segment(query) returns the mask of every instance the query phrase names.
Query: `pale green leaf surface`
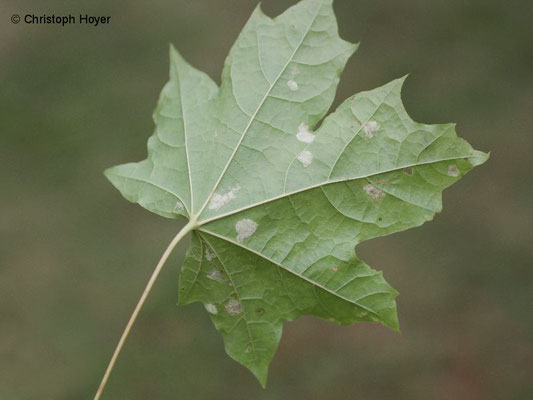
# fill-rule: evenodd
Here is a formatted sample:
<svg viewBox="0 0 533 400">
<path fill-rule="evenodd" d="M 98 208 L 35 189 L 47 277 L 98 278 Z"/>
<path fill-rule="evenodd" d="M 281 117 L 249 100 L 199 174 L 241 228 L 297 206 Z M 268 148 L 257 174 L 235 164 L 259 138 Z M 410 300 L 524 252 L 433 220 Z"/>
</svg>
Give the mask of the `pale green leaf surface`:
<svg viewBox="0 0 533 400">
<path fill-rule="evenodd" d="M 170 48 L 170 79 L 163 89 L 153 117 L 156 127 L 155 132 L 148 142 L 148 159 L 142 162 L 125 164 L 107 170 L 106 175 L 128 200 L 138 203 L 147 209 L 165 217 L 174 218 L 179 216 L 189 217 L 192 204 L 189 174 L 191 160 L 188 148 L 189 137 L 202 130 L 206 123 L 208 113 L 207 109 L 209 101 L 216 95 L 217 89 L 216 85 L 207 75 L 196 70 L 186 63 L 174 48 Z"/>
<path fill-rule="evenodd" d="M 456 136 L 455 125 L 430 125 L 415 123 L 407 114 L 401 102 L 402 79 L 349 98 L 314 131 L 332 104 L 341 71 L 357 47 L 339 38 L 331 0 L 304 0 L 272 20 L 257 8 L 238 38 L 225 63 L 220 89 L 205 75 L 185 63 L 175 50 L 171 50 L 170 82 L 164 88 L 154 116 L 156 131 L 149 141 L 149 155 L 146 161 L 118 166 L 105 173 L 127 199 L 168 218 L 185 217 L 197 222 L 179 281 L 179 303 L 203 302 L 222 336 L 229 355 L 250 369 L 264 386 L 269 365 L 280 340 L 283 321 L 311 314 L 345 325 L 360 321 L 377 322 L 398 330 L 395 299 L 397 292 L 377 273 L 356 256 L 354 246 L 359 242 L 421 225 L 442 209 L 442 191 L 489 157 Z"/>
</svg>

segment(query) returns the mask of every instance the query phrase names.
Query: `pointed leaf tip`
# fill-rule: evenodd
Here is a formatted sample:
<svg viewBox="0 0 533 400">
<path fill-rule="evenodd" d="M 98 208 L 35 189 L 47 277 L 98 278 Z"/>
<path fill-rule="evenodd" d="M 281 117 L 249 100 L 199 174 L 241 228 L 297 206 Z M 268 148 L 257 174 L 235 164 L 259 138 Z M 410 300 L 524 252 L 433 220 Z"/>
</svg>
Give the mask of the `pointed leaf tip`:
<svg viewBox="0 0 533 400">
<path fill-rule="evenodd" d="M 489 160 L 491 153 L 489 152 L 487 153 L 479 151 L 473 151 L 473 154 L 469 157 L 470 163 L 471 163 L 473 167 L 479 166 L 483 164 L 487 161 Z"/>
</svg>

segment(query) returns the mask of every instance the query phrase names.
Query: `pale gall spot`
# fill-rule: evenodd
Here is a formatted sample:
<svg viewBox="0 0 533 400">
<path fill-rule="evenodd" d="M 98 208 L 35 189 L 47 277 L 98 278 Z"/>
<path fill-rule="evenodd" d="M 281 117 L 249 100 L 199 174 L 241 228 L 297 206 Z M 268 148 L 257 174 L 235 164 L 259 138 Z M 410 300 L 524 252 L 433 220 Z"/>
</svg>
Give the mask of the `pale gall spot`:
<svg viewBox="0 0 533 400">
<path fill-rule="evenodd" d="M 369 139 L 373 138 L 375 133 L 379 132 L 380 127 L 379 123 L 375 121 L 368 121 L 363 125 L 363 129 L 365 133 L 365 138 Z"/>
<path fill-rule="evenodd" d="M 304 150 L 297 156 L 297 160 L 301 163 L 304 168 L 306 168 L 310 166 L 313 160 L 313 155 L 310 151 Z"/>
<path fill-rule="evenodd" d="M 414 175 L 413 174 L 413 172 L 412 168 L 411 168 L 407 167 L 409 168 L 404 168 L 403 172 L 407 175 L 410 176 Z"/>
<path fill-rule="evenodd" d="M 251 347 L 249 344 L 245 350 L 245 353 L 249 353 L 253 351 L 252 347 Z"/>
<path fill-rule="evenodd" d="M 230 314 L 234 315 L 242 313 L 242 306 L 240 302 L 236 299 L 235 298 L 231 298 L 226 304 L 225 306 L 225 310 Z"/>
<path fill-rule="evenodd" d="M 448 175 L 454 177 L 458 177 L 460 174 L 460 172 L 458 168 L 454 165 L 450 165 L 448 169 Z"/>
<path fill-rule="evenodd" d="M 338 272 L 339 271 L 339 267 L 338 266 L 334 266 L 330 269 L 334 272 Z"/>
<path fill-rule="evenodd" d="M 216 256 L 213 251 L 212 251 L 208 248 L 206 248 L 205 251 L 205 257 L 207 261 L 211 261 L 216 258 Z"/>
<path fill-rule="evenodd" d="M 370 184 L 366 184 L 363 188 L 367 195 L 373 199 L 373 200 L 377 200 L 381 199 L 387 195 L 383 191 L 376 187 Z"/>
<path fill-rule="evenodd" d="M 224 279 L 223 275 L 220 270 L 216 269 L 215 269 L 211 271 L 206 275 L 208 279 L 219 282 L 222 282 Z"/>
<path fill-rule="evenodd" d="M 207 312 L 213 315 L 217 315 L 218 314 L 218 310 L 216 306 L 216 305 L 208 303 L 209 304 L 205 304 L 205 308 Z"/>
<path fill-rule="evenodd" d="M 235 229 L 237 233 L 237 242 L 241 242 L 250 237 L 256 232 L 258 226 L 257 223 L 252 220 L 248 219 L 245 219 L 238 221 L 235 226 Z"/>
<path fill-rule="evenodd" d="M 293 80 L 289 80 L 287 83 L 287 85 L 291 91 L 297 91 L 299 88 L 299 86 L 297 82 Z"/>
<path fill-rule="evenodd" d="M 299 126 L 297 134 L 297 139 L 302 142 L 308 144 L 313 143 L 315 139 L 315 135 L 313 135 L 309 129 L 308 125 L 304 124 L 306 123 L 301 123 Z"/>
<path fill-rule="evenodd" d="M 235 198 L 237 193 L 240 189 L 240 186 L 236 186 L 232 188 L 225 194 L 214 193 L 211 198 L 209 205 L 209 210 L 218 210 L 229 203 Z"/>
</svg>

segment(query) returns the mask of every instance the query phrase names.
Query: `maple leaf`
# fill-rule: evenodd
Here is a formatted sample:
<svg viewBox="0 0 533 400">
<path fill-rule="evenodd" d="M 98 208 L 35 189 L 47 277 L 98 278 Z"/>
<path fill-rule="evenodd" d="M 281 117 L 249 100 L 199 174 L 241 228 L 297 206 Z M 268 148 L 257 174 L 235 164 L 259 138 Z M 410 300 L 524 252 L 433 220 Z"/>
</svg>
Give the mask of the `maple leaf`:
<svg viewBox="0 0 533 400">
<path fill-rule="evenodd" d="M 226 60 L 220 88 L 205 74 L 188 65 L 173 47 L 170 52 L 170 80 L 164 88 L 154 115 L 156 130 L 148 142 L 148 157 L 145 161 L 117 166 L 106 171 L 106 175 L 127 199 L 165 217 L 189 219 L 169 250 L 188 232 L 193 232 L 179 280 L 179 304 L 202 302 L 223 337 L 227 354 L 245 366 L 265 385 L 268 367 L 280 340 L 283 321 L 311 314 L 344 325 L 362 321 L 378 322 L 397 331 L 396 292 L 382 277 L 356 256 L 354 246 L 362 241 L 418 226 L 429 220 L 442 208 L 442 191 L 489 157 L 456 136 L 454 124 L 430 125 L 416 123 L 407 115 L 401 100 L 402 78 L 382 87 L 352 96 L 322 122 L 334 99 L 341 72 L 357 46 L 340 39 L 331 0 L 304 0 L 273 20 L 256 8 Z"/>
</svg>

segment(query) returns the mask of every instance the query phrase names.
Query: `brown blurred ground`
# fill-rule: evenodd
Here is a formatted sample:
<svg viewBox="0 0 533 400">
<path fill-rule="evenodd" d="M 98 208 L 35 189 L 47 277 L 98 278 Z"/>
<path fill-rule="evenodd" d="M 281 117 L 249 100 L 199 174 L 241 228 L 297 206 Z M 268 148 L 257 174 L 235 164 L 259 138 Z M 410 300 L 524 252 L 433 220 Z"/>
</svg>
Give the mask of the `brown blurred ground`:
<svg viewBox="0 0 533 400">
<path fill-rule="evenodd" d="M 208 399 L 363 399 L 368 400 L 533 399 L 533 250 L 531 241 L 533 148 L 533 6 L 531 1 L 467 0 L 336 0 L 342 37 L 362 44 L 345 71 L 337 102 L 358 91 L 372 88 L 410 72 L 403 97 L 412 118 L 425 122 L 458 122 L 458 132 L 478 149 L 493 152 L 490 161 L 445 193 L 445 210 L 434 222 L 418 229 L 366 243 L 358 251 L 371 266 L 384 270 L 389 281 L 400 290 L 399 307 L 403 333 L 399 336 L 379 326 L 361 325 L 343 328 L 309 317 L 286 326 L 282 343 L 272 366 L 268 389 L 263 392 L 251 374 L 225 356 L 219 336 L 200 305 L 175 308 L 178 269 L 186 246 L 180 247 L 161 277 L 128 342 L 103 399 L 131 400 Z M 145 141 L 154 129 L 150 116 L 168 72 L 168 42 L 173 42 L 191 63 L 218 79 L 225 55 L 257 2 L 249 0 L 156 0 L 151 2 L 38 0 L 0 2 L 0 400 L 66 400 L 91 399 L 121 331 L 157 259 L 179 226 L 126 202 L 101 175 L 104 167 L 145 157 Z M 111 15 L 111 25 L 95 28 L 12 25 L 8 18 L 14 13 L 89 13 Z M 273 16 L 295 1 L 264 0 L 264 9 Z"/>
</svg>

